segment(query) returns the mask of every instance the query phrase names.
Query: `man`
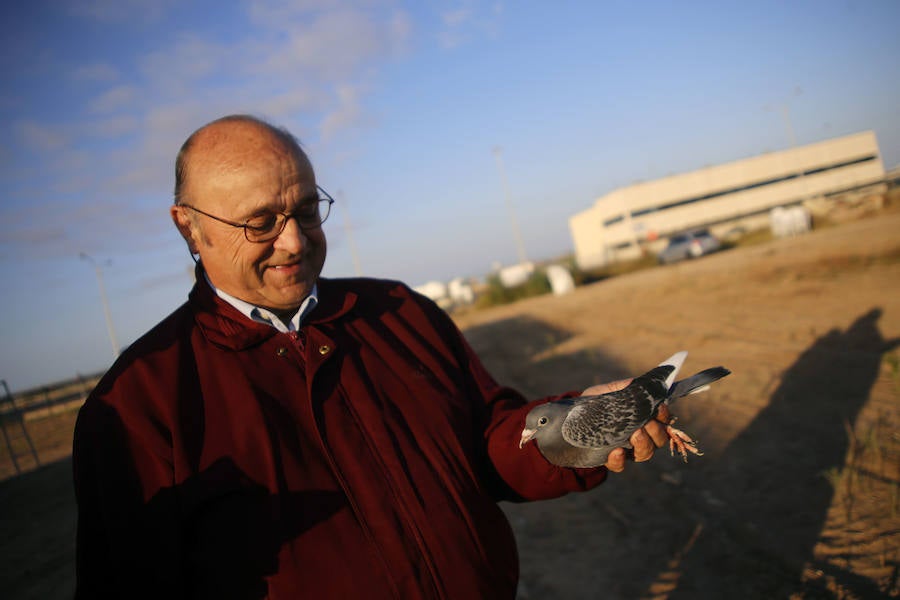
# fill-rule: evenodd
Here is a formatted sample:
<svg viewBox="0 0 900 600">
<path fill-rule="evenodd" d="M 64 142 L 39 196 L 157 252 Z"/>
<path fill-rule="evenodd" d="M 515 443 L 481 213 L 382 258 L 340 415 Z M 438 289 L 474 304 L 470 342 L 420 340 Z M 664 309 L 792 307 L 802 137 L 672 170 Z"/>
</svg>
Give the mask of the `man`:
<svg viewBox="0 0 900 600">
<path fill-rule="evenodd" d="M 363 279 L 331 280 L 320 278 L 327 246 L 321 226 L 333 201 L 318 188 L 310 161 L 290 134 L 248 116 L 230 116 L 202 127 L 185 142 L 176 161 L 175 203 L 170 214 L 193 255 L 198 255 L 197 282 L 186 303 L 125 351 L 87 400 L 79 415 L 74 442 L 74 471 L 79 510 L 77 549 L 77 598 L 511 598 L 515 594 L 518 570 L 514 538 L 496 501 L 543 499 L 592 488 L 605 479 L 607 469 L 574 470 L 549 465 L 533 444 L 520 451 L 518 443 L 528 405 L 519 394 L 494 382 L 451 321 L 438 307 L 400 283 Z M 653 422 L 632 438 L 635 460 L 645 460 L 668 440 L 663 426 Z M 608 470 L 624 469 L 625 451 L 619 448 L 609 459 Z"/>
</svg>

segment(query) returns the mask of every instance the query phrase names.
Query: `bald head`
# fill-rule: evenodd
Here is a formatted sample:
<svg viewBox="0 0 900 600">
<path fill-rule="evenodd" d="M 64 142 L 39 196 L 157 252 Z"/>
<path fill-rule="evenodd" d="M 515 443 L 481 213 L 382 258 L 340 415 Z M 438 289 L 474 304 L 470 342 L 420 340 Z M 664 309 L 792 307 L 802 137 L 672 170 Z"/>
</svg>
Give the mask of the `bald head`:
<svg viewBox="0 0 900 600">
<path fill-rule="evenodd" d="M 296 138 L 288 130 L 276 126 L 256 117 L 238 114 L 226 116 L 208 123 L 191 134 L 181 147 L 176 158 L 174 200 L 176 204 L 187 200 L 187 190 L 191 172 L 213 168 L 223 171 L 239 169 L 261 149 L 262 144 L 274 145 L 294 156 L 298 162 L 307 167 L 311 167 L 309 160 Z"/>
</svg>

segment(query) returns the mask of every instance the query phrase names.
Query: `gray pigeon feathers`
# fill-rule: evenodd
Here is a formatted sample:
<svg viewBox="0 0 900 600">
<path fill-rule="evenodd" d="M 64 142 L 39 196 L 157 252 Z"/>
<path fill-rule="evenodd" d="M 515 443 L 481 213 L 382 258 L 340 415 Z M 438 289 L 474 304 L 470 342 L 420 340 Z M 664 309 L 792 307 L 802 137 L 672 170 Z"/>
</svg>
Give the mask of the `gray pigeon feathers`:
<svg viewBox="0 0 900 600">
<path fill-rule="evenodd" d="M 653 369 L 634 379 L 626 388 L 610 393 L 572 398 L 536 406 L 527 415 L 519 448 L 533 438 L 546 459 L 559 466 L 585 468 L 604 465 L 610 451 L 618 447 L 629 447 L 629 436 L 656 417 L 660 404 L 668 404 L 680 397 L 706 390 L 711 383 L 728 375 L 730 371 L 722 367 L 709 368 L 678 382 L 674 380 L 688 353 L 683 351 L 674 355 Z M 677 449 L 686 461 L 688 451 L 700 454 L 693 440 L 686 434 L 668 424 L 671 449 Z"/>
</svg>

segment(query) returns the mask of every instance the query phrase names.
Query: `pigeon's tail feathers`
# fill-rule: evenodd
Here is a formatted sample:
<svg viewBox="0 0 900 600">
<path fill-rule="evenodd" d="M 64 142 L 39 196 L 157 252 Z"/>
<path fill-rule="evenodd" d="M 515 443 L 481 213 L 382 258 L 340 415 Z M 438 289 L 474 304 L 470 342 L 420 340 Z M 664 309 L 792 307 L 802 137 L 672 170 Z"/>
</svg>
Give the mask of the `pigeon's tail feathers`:
<svg viewBox="0 0 900 600">
<path fill-rule="evenodd" d="M 668 366 L 666 365 L 674 366 L 678 370 L 683 364 L 688 354 L 688 351 L 679 351 L 671 356 L 657 366 Z"/>
<path fill-rule="evenodd" d="M 665 389 L 670 389 L 672 386 L 677 374 L 684 362 L 688 354 L 688 351 L 681 351 L 676 353 L 657 366 L 669 366 L 673 367 L 672 371 L 667 375 L 665 382 Z"/>
<path fill-rule="evenodd" d="M 706 369 L 678 382 L 671 386 L 667 402 L 671 402 L 680 397 L 705 391 L 709 388 L 710 384 L 730 374 L 732 371 L 720 366 Z"/>
<path fill-rule="evenodd" d="M 683 395 L 690 395 L 707 391 L 710 387 L 710 386 L 711 385 L 707 384 L 702 386 L 691 390 L 685 394 Z"/>
</svg>

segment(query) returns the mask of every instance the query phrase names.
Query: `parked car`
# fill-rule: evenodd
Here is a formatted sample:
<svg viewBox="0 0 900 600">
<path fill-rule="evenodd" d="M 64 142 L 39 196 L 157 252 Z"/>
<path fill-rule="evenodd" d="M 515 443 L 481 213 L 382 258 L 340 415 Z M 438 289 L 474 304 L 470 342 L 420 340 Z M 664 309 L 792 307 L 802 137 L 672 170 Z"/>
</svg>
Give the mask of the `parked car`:
<svg viewBox="0 0 900 600">
<path fill-rule="evenodd" d="M 658 254 L 658 260 L 660 264 L 667 264 L 686 259 L 696 258 L 717 251 L 722 247 L 720 241 L 707 230 L 703 229 L 672 236 L 665 249 Z"/>
</svg>

